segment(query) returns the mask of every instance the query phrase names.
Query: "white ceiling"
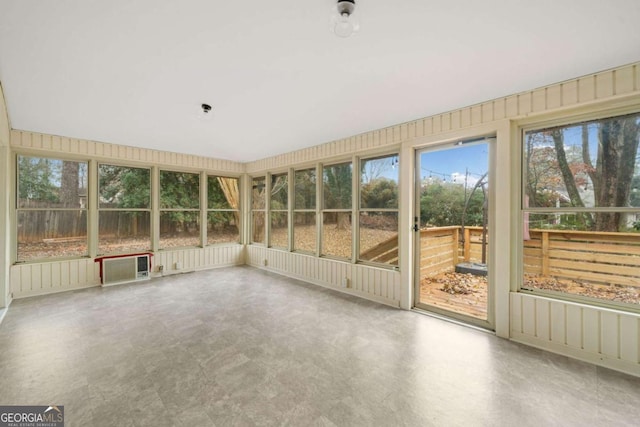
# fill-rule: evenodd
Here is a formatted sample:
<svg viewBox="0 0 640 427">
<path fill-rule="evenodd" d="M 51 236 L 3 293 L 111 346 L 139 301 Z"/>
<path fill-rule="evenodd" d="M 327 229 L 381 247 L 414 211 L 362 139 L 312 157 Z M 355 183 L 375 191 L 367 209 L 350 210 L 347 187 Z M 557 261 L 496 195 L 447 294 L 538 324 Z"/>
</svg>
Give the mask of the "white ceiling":
<svg viewBox="0 0 640 427">
<path fill-rule="evenodd" d="M 376 129 L 640 60 L 640 0 L 585 0 L 356 0 L 361 30 L 351 38 L 341 39 L 328 30 L 332 0 L 183 0 L 179 1 L 155 0 L 0 0 L 0 74 L 12 128 L 73 137 L 241 161 L 255 160 Z M 214 120 L 205 123 L 195 118 L 203 101 L 214 106 Z"/>
</svg>

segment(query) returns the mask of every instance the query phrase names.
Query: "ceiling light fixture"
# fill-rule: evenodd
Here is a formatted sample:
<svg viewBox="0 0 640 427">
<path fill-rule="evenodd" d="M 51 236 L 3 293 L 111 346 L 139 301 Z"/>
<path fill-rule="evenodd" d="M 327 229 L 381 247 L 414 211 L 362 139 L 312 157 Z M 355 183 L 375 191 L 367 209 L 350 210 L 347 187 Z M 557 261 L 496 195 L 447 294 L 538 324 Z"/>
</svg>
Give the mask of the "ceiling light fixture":
<svg viewBox="0 0 640 427">
<path fill-rule="evenodd" d="M 338 0 L 336 8 L 331 21 L 332 29 L 337 36 L 345 38 L 350 36 L 359 30 L 359 23 L 356 15 L 354 17 L 355 4 L 355 0 Z"/>
<path fill-rule="evenodd" d="M 213 116 L 212 108 L 209 104 L 203 103 L 202 102 L 198 115 L 198 119 L 205 121 L 211 120 Z"/>
</svg>

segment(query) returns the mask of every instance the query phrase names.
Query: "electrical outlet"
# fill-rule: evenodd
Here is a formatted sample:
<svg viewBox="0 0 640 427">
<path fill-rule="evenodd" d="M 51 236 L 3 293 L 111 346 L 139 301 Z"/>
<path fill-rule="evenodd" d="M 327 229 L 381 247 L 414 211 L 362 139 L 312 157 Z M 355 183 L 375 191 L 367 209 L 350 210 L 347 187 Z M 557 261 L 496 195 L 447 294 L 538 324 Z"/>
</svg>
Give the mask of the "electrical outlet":
<svg viewBox="0 0 640 427">
<path fill-rule="evenodd" d="M 175 265 L 174 269 L 177 270 L 181 270 L 182 268 L 182 263 L 178 261 L 178 262 L 175 263 Z"/>
<path fill-rule="evenodd" d="M 157 271 L 159 272 L 163 272 L 164 268 L 164 266 L 162 265 L 158 265 L 157 267 Z"/>
<path fill-rule="evenodd" d="M 347 288 L 348 288 L 349 284 L 349 279 L 346 277 L 345 276 L 342 280 L 342 287 Z"/>
<path fill-rule="evenodd" d="M 263 265 L 266 266 L 268 265 L 268 260 L 266 259 L 263 260 Z"/>
</svg>

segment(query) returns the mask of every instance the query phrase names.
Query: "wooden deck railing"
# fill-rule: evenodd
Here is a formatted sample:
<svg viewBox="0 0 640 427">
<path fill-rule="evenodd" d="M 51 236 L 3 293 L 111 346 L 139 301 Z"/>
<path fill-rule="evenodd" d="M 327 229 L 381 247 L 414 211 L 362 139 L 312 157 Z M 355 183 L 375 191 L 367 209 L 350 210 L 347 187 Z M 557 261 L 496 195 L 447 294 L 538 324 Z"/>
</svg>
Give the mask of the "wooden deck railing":
<svg viewBox="0 0 640 427">
<path fill-rule="evenodd" d="M 525 274 L 529 274 L 597 283 L 640 286 L 640 233 L 592 232 L 530 229 L 530 240 L 525 241 L 523 250 Z M 482 227 L 465 227 L 463 232 L 459 226 L 425 228 L 420 231 L 420 277 L 431 277 L 444 272 L 453 271 L 457 263 L 465 262 L 482 262 Z M 360 258 L 373 261 L 397 263 L 398 251 L 398 237 L 394 236 L 363 253 Z M 487 232 L 487 243 L 490 236 Z"/>
<path fill-rule="evenodd" d="M 464 227 L 464 231 L 460 226 L 450 226 L 446 227 L 433 227 L 420 230 L 420 273 L 421 277 L 431 277 L 447 271 L 452 271 L 458 263 L 465 262 L 482 262 L 482 227 Z"/>
</svg>

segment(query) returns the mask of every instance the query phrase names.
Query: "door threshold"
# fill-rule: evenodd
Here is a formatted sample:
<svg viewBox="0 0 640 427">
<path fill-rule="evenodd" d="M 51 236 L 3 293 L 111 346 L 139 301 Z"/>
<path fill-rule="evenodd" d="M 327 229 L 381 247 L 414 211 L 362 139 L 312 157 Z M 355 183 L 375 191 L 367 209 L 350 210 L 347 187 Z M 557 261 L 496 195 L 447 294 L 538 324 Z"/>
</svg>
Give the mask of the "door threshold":
<svg viewBox="0 0 640 427">
<path fill-rule="evenodd" d="M 414 307 L 410 310 L 419 314 L 431 317 L 448 322 L 452 323 L 479 331 L 495 335 L 495 331 L 481 326 L 465 322 L 461 320 L 431 312 L 427 310 L 418 307 Z"/>
</svg>

